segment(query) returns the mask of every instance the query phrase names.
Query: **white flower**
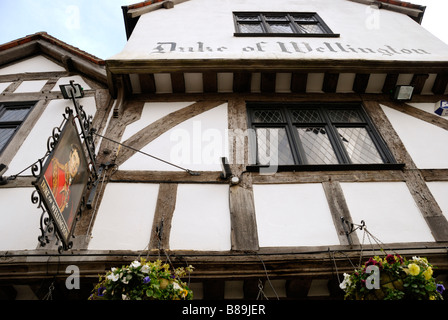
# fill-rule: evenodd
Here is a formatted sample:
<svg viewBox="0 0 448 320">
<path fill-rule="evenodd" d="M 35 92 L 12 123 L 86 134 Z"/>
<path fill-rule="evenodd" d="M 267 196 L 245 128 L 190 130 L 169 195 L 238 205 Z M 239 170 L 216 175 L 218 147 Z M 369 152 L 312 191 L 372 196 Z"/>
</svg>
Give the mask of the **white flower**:
<svg viewBox="0 0 448 320">
<path fill-rule="evenodd" d="M 127 295 L 123 294 L 122 295 L 122 300 L 130 300 L 130 299 Z"/>
<path fill-rule="evenodd" d="M 132 275 L 128 274 L 127 276 L 122 279 L 122 283 L 127 284 L 128 284 L 131 279 L 132 279 Z"/>
<path fill-rule="evenodd" d="M 111 273 L 113 274 L 108 275 L 107 278 L 107 279 L 111 280 L 115 282 L 119 279 L 119 275 L 117 274 Z"/>
<path fill-rule="evenodd" d="M 183 288 L 176 282 L 174 282 L 173 285 L 173 289 L 178 290 L 183 290 Z"/>
<path fill-rule="evenodd" d="M 136 268 L 137 268 L 142 264 L 138 261 L 136 260 L 131 263 L 131 267 Z"/>
<path fill-rule="evenodd" d="M 350 275 L 346 273 L 344 273 L 344 278 L 343 282 L 339 285 L 342 290 L 346 290 L 344 289 L 348 288 L 346 287 L 351 285 Z"/>
<path fill-rule="evenodd" d="M 143 265 L 141 269 L 141 272 L 144 273 L 149 273 L 150 269 L 151 268 L 147 265 Z"/>
</svg>

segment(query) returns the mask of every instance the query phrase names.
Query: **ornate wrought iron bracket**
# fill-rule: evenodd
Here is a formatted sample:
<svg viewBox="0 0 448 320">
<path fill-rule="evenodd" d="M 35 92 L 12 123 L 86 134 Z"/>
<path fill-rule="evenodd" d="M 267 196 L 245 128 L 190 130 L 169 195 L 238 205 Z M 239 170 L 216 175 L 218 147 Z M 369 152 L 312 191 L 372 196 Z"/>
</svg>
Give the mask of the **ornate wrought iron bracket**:
<svg viewBox="0 0 448 320">
<path fill-rule="evenodd" d="M 81 196 L 80 202 L 77 210 L 74 214 L 73 222 L 72 226 L 68 232 L 64 228 L 60 229 L 62 224 L 59 221 L 59 217 L 55 218 L 54 213 L 54 207 L 42 199 L 48 199 L 47 189 L 41 189 L 39 183 L 44 165 L 57 146 L 67 121 L 72 121 L 73 126 L 77 118 L 81 133 L 77 132 L 88 155 L 88 170 L 89 174 L 86 188 L 90 189 L 98 179 L 98 174 L 95 161 L 95 146 L 93 136 L 95 129 L 92 128 L 92 116 L 87 116 L 83 108 L 78 102 L 74 93 L 76 89 L 73 81 L 70 81 L 69 89 L 71 93 L 68 98 L 72 100 L 74 106 L 75 112 L 69 106 L 65 110 L 65 114 L 63 114 L 63 120 L 60 126 L 53 129 L 52 134 L 47 141 L 47 151 L 44 157 L 40 159 L 25 170 L 31 168 L 32 175 L 37 179 L 34 183 L 37 189 L 32 193 L 31 198 L 32 203 L 37 205 L 38 209 L 42 210 L 40 222 L 40 228 L 41 234 L 38 238 L 39 243 L 43 247 L 50 243 L 56 237 L 59 254 L 65 251 L 72 249 L 73 243 L 70 238 L 74 238 L 72 232 L 80 218 L 82 211 L 86 208 L 85 194 Z M 51 209 L 51 214 L 47 211 Z"/>
<path fill-rule="evenodd" d="M 76 113 L 75 118 L 79 119 L 78 120 L 81 131 L 81 135 L 84 140 L 85 145 L 90 159 L 91 169 L 94 176 L 93 179 L 96 180 L 98 179 L 98 174 L 96 164 L 95 145 L 93 136 L 96 131 L 92 126 L 93 117 L 91 115 L 87 116 L 83 108 L 79 103 L 75 96 L 76 88 L 72 79 L 70 82 L 72 89 L 70 97 L 73 103 Z"/>
<path fill-rule="evenodd" d="M 343 217 L 341 217 L 341 221 L 343 226 L 344 231 L 350 245 L 354 244 L 353 243 L 353 242 L 350 235 L 357 230 L 363 230 L 365 227 L 365 223 L 362 219 L 361 224 L 355 224 L 350 221 L 347 220 Z"/>
</svg>

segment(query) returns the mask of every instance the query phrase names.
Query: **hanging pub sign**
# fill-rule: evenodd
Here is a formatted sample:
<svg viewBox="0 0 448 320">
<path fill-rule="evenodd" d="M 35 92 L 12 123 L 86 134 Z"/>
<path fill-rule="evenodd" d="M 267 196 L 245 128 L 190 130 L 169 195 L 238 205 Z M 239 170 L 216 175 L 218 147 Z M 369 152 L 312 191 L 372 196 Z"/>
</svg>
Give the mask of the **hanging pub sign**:
<svg viewBox="0 0 448 320">
<path fill-rule="evenodd" d="M 76 218 L 80 210 L 84 194 L 88 185 L 90 171 L 82 143 L 75 124 L 73 115 L 70 115 L 63 128 L 52 151 L 43 166 L 42 170 L 35 183 L 35 186 L 40 195 L 41 200 L 49 216 L 53 222 L 58 237 L 63 243 L 65 249 L 71 247 L 71 240 L 76 222 Z"/>
</svg>

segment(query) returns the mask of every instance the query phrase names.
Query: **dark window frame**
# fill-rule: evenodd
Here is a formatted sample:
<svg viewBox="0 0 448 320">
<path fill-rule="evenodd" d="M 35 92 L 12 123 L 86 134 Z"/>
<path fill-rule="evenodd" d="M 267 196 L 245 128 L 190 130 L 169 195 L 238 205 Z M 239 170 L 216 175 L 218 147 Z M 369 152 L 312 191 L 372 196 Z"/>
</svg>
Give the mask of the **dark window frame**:
<svg viewBox="0 0 448 320">
<path fill-rule="evenodd" d="M 14 133 L 8 138 L 6 142 L 4 142 L 3 147 L 0 144 L 0 155 L 4 152 L 14 137 L 15 135 L 27 118 L 36 104 L 35 100 L 32 102 L 0 102 L 0 129 L 14 129 Z M 21 120 L 17 120 L 3 121 L 1 119 L 8 110 L 18 110 L 21 109 L 27 109 L 26 115 Z"/>
<path fill-rule="evenodd" d="M 333 32 L 319 15 L 315 12 L 254 12 L 233 12 L 235 31 L 234 36 L 241 37 L 339 37 L 340 35 Z M 322 33 L 305 33 L 300 30 L 300 26 L 304 26 L 306 25 L 317 25 L 322 31 Z M 263 32 L 243 32 L 240 26 L 244 23 L 250 25 L 259 25 Z M 273 32 L 271 25 L 276 24 L 287 26 L 290 28 L 291 32 Z M 242 17 L 248 18 L 253 16 L 253 20 L 246 20 Z M 284 17 L 284 20 L 279 20 L 280 17 Z"/>
<path fill-rule="evenodd" d="M 258 143 L 256 134 L 256 130 L 262 128 L 284 128 L 288 139 L 294 161 L 294 164 L 276 164 L 277 171 L 313 170 L 376 170 L 399 169 L 403 168 L 404 164 L 397 163 L 394 157 L 361 103 L 261 103 L 247 103 L 248 128 L 252 128 L 254 133 L 251 138 L 249 148 L 253 151 L 250 155 L 251 163 L 247 168 L 248 171 L 257 171 L 263 167 L 269 167 L 271 164 L 262 164 L 259 160 Z M 333 150 L 336 156 L 338 163 L 325 164 L 324 163 L 312 164 L 307 163 L 306 158 L 306 154 L 302 146 L 297 129 L 301 127 L 320 127 L 325 129 Z M 353 163 L 339 136 L 338 128 L 364 128 L 368 134 L 376 149 L 382 161 L 381 163 Z M 308 122 L 304 123 L 294 122 L 291 115 L 293 109 L 308 110 L 318 110 L 320 117 L 320 122 Z M 353 110 L 360 117 L 360 121 L 356 122 L 338 122 L 330 120 L 330 110 Z M 256 122 L 254 116 L 254 112 L 261 110 L 276 110 L 280 111 L 283 117 L 283 122 Z"/>
</svg>

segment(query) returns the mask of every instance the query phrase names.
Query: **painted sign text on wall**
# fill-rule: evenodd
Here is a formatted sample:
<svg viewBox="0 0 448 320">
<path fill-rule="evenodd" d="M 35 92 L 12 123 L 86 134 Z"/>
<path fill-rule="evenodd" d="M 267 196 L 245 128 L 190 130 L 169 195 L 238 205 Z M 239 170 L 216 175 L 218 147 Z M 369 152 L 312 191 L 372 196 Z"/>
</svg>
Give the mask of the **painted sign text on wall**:
<svg viewBox="0 0 448 320">
<path fill-rule="evenodd" d="M 389 45 L 384 45 L 378 48 L 362 47 L 355 47 L 349 44 L 345 44 L 340 42 L 323 42 L 318 45 L 303 41 L 299 42 L 293 41 L 286 41 L 266 42 L 262 41 L 248 46 L 244 46 L 240 48 L 240 52 L 273 52 L 289 54 L 325 53 L 346 54 L 379 54 L 383 56 L 406 55 L 417 54 L 421 55 L 432 54 L 426 50 L 419 48 L 400 48 Z M 224 46 L 208 46 L 203 42 L 198 42 L 191 46 L 181 46 L 176 42 L 157 42 L 157 46 L 153 49 L 152 53 L 156 53 L 163 54 L 176 52 L 177 53 L 194 53 L 217 52 L 228 52 L 230 49 Z"/>
</svg>

